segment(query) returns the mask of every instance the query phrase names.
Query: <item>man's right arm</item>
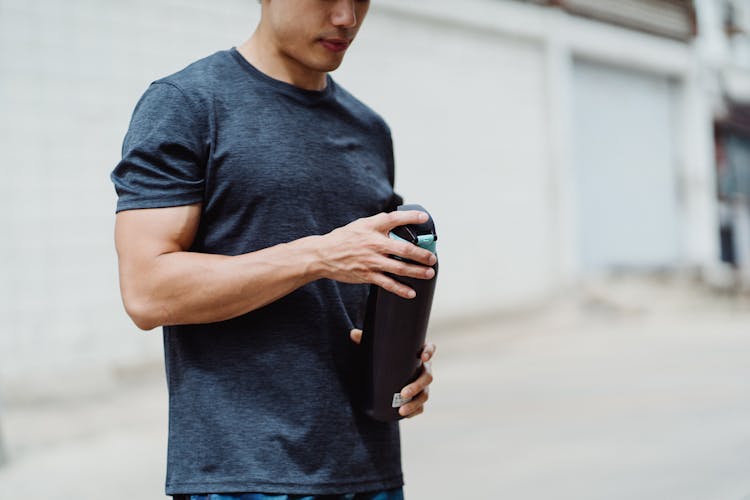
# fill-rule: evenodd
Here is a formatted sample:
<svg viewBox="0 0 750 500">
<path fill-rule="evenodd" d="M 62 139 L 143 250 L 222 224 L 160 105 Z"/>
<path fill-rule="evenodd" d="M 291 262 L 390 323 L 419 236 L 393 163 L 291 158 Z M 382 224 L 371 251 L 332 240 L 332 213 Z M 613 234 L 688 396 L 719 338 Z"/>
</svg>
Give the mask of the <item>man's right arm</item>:
<svg viewBox="0 0 750 500">
<path fill-rule="evenodd" d="M 266 305 L 317 279 L 326 278 L 349 283 L 372 283 L 406 298 L 413 297 L 413 290 L 389 277 L 385 273 L 428 279 L 433 276 L 434 254 L 414 245 L 390 239 L 386 234 L 396 226 L 424 222 L 426 215 L 417 211 L 383 213 L 354 221 L 325 235 L 315 235 L 238 256 L 227 256 L 189 252 L 200 221 L 201 204 L 174 207 L 120 211 L 116 216 L 115 241 L 118 254 L 121 295 L 127 312 L 139 328 L 146 330 L 165 325 L 218 322 L 236 317 Z M 396 254 L 424 265 L 409 264 L 387 257 Z"/>
</svg>

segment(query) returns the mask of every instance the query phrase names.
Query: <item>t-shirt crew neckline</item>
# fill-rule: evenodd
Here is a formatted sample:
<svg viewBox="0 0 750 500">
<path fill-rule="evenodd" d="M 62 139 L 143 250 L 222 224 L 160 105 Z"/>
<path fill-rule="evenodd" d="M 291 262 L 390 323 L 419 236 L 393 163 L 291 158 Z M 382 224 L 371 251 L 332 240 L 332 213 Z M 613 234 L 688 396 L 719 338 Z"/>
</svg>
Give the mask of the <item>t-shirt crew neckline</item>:
<svg viewBox="0 0 750 500">
<path fill-rule="evenodd" d="M 334 83 L 330 75 L 326 75 L 326 87 L 321 90 L 313 90 L 305 89 L 271 77 L 261 71 L 253 65 L 238 51 L 236 47 L 232 47 L 229 52 L 240 65 L 244 69 L 257 79 L 290 96 L 307 103 L 312 104 L 324 99 L 332 94 L 334 89 Z"/>
</svg>

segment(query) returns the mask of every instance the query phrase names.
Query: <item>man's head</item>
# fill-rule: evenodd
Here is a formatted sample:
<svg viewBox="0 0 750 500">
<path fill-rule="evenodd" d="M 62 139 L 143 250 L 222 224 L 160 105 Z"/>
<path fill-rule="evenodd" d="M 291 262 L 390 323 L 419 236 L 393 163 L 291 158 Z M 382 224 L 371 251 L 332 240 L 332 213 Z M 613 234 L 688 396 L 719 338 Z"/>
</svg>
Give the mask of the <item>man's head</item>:
<svg viewBox="0 0 750 500">
<path fill-rule="evenodd" d="M 262 10 L 261 27 L 265 36 L 279 55 L 303 69 L 319 72 L 327 72 L 335 70 L 341 64 L 346 50 L 356 35 L 367 13 L 370 4 L 370 0 L 262 0 Z"/>
</svg>

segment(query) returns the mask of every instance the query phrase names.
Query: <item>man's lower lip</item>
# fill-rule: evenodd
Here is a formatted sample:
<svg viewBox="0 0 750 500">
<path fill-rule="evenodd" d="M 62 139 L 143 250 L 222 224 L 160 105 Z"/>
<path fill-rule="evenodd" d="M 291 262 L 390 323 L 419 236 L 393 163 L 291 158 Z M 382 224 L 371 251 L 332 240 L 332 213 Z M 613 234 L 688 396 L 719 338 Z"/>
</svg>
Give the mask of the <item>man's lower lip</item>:
<svg viewBox="0 0 750 500">
<path fill-rule="evenodd" d="M 344 43 L 336 43 L 323 40 L 322 39 L 321 44 L 327 49 L 334 52 L 343 52 L 348 48 L 348 44 Z"/>
</svg>

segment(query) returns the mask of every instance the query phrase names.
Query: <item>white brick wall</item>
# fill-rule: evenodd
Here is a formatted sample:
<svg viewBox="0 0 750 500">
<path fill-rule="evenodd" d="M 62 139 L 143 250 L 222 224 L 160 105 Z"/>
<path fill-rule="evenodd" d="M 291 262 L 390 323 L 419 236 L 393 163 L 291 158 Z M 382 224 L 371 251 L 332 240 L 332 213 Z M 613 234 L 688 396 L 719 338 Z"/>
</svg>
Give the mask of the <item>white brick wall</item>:
<svg viewBox="0 0 750 500">
<path fill-rule="evenodd" d="M 82 366 L 117 363 L 127 364 L 160 356 L 161 336 L 138 334 L 123 312 L 118 293 L 113 234 L 115 194 L 108 177 L 119 158 L 121 143 L 134 105 L 150 81 L 177 70 L 198 57 L 241 43 L 254 28 L 260 8 L 251 0 L 190 1 L 0 0 L 0 167 L 2 174 L 0 195 L 0 381 L 10 382 L 31 375 L 74 370 Z"/>
</svg>

